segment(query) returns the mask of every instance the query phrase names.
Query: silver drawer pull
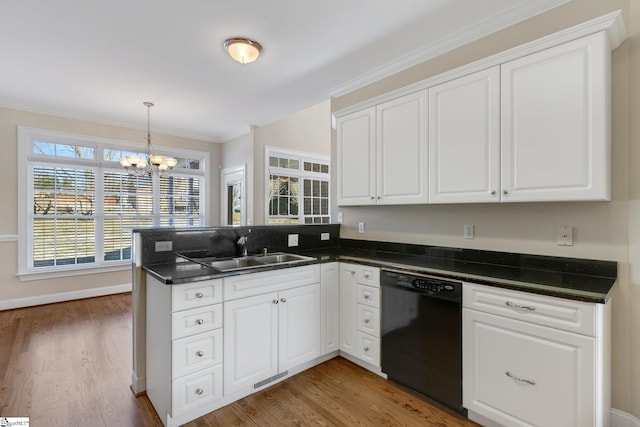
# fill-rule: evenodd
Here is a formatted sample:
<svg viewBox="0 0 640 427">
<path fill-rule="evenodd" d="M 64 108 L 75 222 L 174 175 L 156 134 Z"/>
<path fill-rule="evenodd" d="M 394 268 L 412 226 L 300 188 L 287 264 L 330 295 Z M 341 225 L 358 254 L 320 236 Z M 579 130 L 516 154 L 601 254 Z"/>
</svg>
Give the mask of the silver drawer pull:
<svg viewBox="0 0 640 427">
<path fill-rule="evenodd" d="M 518 377 L 514 375 L 508 371 L 507 372 L 506 370 L 505 375 L 515 380 L 516 381 L 526 383 L 531 385 L 535 385 L 537 383 L 533 380 L 527 379 L 523 379 Z"/>
<path fill-rule="evenodd" d="M 195 294 L 196 298 L 200 299 L 204 297 L 204 294 L 200 292 L 199 292 Z"/>
<path fill-rule="evenodd" d="M 506 301 L 505 304 L 507 306 L 516 309 L 523 309 L 531 311 L 535 311 L 537 309 L 533 306 L 522 305 L 511 303 L 510 301 Z"/>
<path fill-rule="evenodd" d="M 364 294 L 364 299 L 369 299 L 370 297 L 370 295 L 366 294 L 365 296 Z"/>
<path fill-rule="evenodd" d="M 368 273 L 364 275 L 365 279 L 369 279 L 370 277 L 370 276 Z"/>
<path fill-rule="evenodd" d="M 273 300 L 272 301 L 273 304 L 277 304 L 280 302 L 276 299 L 275 299 Z"/>
<path fill-rule="evenodd" d="M 204 356 L 204 352 L 203 351 L 200 351 L 196 352 L 196 354 L 198 357 L 202 357 Z"/>
<path fill-rule="evenodd" d="M 199 395 L 202 395 L 204 392 L 204 390 L 200 388 L 199 388 L 195 390 L 195 393 Z"/>
<path fill-rule="evenodd" d="M 369 323 L 370 321 L 370 319 L 364 319 L 364 323 Z"/>
<path fill-rule="evenodd" d="M 283 303 L 286 303 L 287 299 L 286 301 L 286 298 L 282 298 L 279 300 Z"/>
<path fill-rule="evenodd" d="M 364 347 L 364 351 L 367 352 L 369 351 L 369 347 Z"/>
<path fill-rule="evenodd" d="M 204 321 L 203 319 L 197 319 L 196 322 L 196 324 L 201 325 L 205 322 Z"/>
</svg>

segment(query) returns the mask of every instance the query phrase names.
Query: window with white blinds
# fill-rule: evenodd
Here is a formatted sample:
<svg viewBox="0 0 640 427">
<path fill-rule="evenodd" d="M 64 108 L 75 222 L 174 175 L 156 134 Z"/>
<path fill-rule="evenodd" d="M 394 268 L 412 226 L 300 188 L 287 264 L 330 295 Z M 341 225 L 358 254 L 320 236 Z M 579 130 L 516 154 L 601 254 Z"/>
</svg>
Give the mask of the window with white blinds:
<svg viewBox="0 0 640 427">
<path fill-rule="evenodd" d="M 178 158 L 179 162 L 171 174 L 163 177 L 130 175 L 117 163 L 120 157 L 144 149 L 144 145 L 131 143 L 134 149 L 121 147 L 122 142 L 30 128 L 19 128 L 19 189 L 22 199 L 20 203 L 19 264 L 19 275 L 24 275 L 123 265 L 129 265 L 131 258 L 131 229 L 147 227 L 185 227 L 205 225 L 205 188 L 207 184 L 205 170 L 209 154 L 184 150 L 162 153 Z"/>
</svg>

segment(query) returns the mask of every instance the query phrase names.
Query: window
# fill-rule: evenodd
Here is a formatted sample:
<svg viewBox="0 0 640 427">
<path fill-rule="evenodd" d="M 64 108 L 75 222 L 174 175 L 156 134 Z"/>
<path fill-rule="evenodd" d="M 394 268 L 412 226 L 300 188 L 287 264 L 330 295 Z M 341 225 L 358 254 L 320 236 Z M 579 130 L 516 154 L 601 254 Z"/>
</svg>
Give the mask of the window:
<svg viewBox="0 0 640 427">
<path fill-rule="evenodd" d="M 179 162 L 169 176 L 131 176 L 119 166 L 118 160 L 121 156 L 140 153 L 122 148 L 125 144 L 134 149 L 144 150 L 144 144 L 124 142 L 37 129 L 20 127 L 18 140 L 20 209 L 19 274 L 37 278 L 71 274 L 75 271 L 88 268 L 111 269 L 129 265 L 131 258 L 131 228 L 171 226 L 179 227 L 200 226 L 205 224 L 204 200 L 206 181 L 204 170 L 209 154 L 180 150 L 166 154 L 178 158 Z"/>
<path fill-rule="evenodd" d="M 267 195 L 267 224 L 326 224 L 330 222 L 329 202 L 330 164 L 329 160 L 312 154 L 296 154 L 267 148 L 267 180 L 268 184 Z"/>
</svg>

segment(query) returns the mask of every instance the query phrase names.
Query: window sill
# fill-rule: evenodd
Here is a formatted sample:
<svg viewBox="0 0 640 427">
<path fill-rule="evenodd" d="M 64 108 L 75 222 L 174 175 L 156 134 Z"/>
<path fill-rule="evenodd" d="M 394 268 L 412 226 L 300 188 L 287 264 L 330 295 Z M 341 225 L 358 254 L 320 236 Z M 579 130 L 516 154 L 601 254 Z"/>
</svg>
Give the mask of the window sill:
<svg viewBox="0 0 640 427">
<path fill-rule="evenodd" d="M 131 268 L 131 261 L 127 261 L 121 263 L 105 266 L 76 267 L 65 269 L 45 270 L 22 272 L 20 272 L 16 275 L 20 281 L 29 281 L 50 279 L 73 276 L 88 275 L 111 272 L 130 270 Z"/>
</svg>

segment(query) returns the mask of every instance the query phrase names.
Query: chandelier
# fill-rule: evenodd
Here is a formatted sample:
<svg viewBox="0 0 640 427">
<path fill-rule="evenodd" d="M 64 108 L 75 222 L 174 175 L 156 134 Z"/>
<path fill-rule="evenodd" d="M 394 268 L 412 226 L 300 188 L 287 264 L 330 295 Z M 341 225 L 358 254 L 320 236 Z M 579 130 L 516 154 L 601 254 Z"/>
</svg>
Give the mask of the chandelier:
<svg viewBox="0 0 640 427">
<path fill-rule="evenodd" d="M 144 156 L 137 155 L 125 156 L 119 160 L 120 164 L 127 170 L 129 174 L 139 176 L 150 175 L 155 174 L 159 176 L 164 176 L 169 174 L 171 169 L 175 167 L 177 163 L 177 159 L 156 154 L 153 154 L 153 148 L 151 143 L 150 128 L 150 108 L 155 105 L 149 101 L 142 103 L 147 107 L 148 113 L 148 130 L 146 138 L 146 147 Z"/>
</svg>

